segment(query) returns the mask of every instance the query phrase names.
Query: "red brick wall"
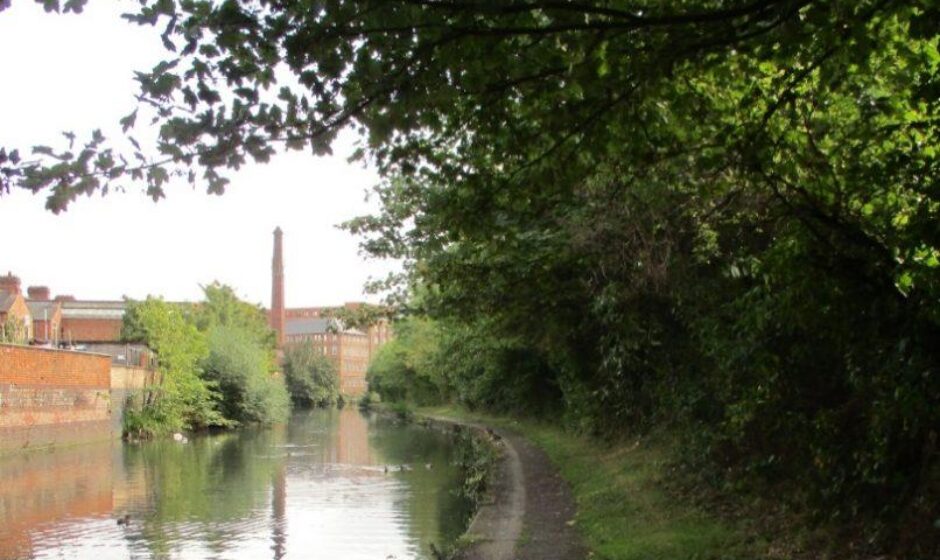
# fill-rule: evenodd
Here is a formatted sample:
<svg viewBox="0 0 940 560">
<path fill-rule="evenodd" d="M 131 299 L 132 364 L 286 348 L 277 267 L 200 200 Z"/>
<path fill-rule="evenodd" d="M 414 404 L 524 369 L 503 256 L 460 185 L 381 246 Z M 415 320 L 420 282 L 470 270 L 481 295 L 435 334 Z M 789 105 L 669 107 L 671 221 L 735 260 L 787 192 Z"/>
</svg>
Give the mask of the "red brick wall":
<svg viewBox="0 0 940 560">
<path fill-rule="evenodd" d="M 340 389 L 343 394 L 354 396 L 362 395 L 367 390 L 366 372 L 370 357 L 369 346 L 369 338 L 364 335 L 345 333 L 341 336 L 339 369 L 340 375 Z"/>
<path fill-rule="evenodd" d="M 14 345 L 0 344 L 0 384 L 11 384 L 37 386 L 61 386 L 94 388 L 104 390 L 110 390 L 110 375 L 111 361 L 109 356 L 96 354 Z"/>
<path fill-rule="evenodd" d="M 83 319 L 63 317 L 61 321 L 61 341 L 86 342 L 116 342 L 121 340 L 121 332 L 123 323 L 122 319 Z"/>
<path fill-rule="evenodd" d="M 325 310 L 334 309 L 337 308 L 327 308 L 315 307 L 313 308 L 289 308 L 285 309 L 285 314 L 286 318 L 318 318 L 324 314 Z"/>
<path fill-rule="evenodd" d="M 110 391 L 110 357 L 101 355 L 12 345 L 0 345 L 0 451 L 12 449 L 44 446 L 83 440 L 109 437 L 111 404 Z"/>
</svg>

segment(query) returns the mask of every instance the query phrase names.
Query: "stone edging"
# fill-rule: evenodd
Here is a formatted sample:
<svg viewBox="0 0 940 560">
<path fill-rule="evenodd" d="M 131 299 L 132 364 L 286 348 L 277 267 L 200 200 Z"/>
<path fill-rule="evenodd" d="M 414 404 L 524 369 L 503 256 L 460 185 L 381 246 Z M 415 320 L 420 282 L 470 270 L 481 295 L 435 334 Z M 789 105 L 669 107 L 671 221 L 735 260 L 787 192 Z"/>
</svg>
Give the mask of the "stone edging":
<svg viewBox="0 0 940 560">
<path fill-rule="evenodd" d="M 521 536 L 525 511 L 526 495 L 522 464 L 517 451 L 506 437 L 498 431 L 481 424 L 432 416 L 418 415 L 420 419 L 436 424 L 470 430 L 478 437 L 496 447 L 500 453 L 486 501 L 480 504 L 467 530 L 461 539 L 465 544 L 456 557 L 461 560 L 512 560 L 516 546 Z"/>
</svg>

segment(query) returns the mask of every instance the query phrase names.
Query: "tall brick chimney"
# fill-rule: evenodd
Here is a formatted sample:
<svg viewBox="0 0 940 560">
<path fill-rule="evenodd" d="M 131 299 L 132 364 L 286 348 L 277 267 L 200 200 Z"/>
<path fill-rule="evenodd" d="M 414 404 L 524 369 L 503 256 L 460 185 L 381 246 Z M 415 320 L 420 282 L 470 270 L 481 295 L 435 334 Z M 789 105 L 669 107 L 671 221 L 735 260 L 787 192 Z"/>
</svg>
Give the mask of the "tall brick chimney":
<svg viewBox="0 0 940 560">
<path fill-rule="evenodd" d="M 274 231 L 274 249 L 272 263 L 272 297 L 270 313 L 270 326 L 276 333 L 277 348 L 282 348 L 284 340 L 285 315 L 284 296 L 284 270 L 282 246 L 282 241 L 283 233 L 279 226 Z"/>
<path fill-rule="evenodd" d="M 0 289 L 17 294 L 21 294 L 20 287 L 21 283 L 20 279 L 12 274 L 12 272 L 8 272 L 8 274 L 4 276 L 0 276 Z"/>
<path fill-rule="evenodd" d="M 50 300 L 50 289 L 45 286 L 30 286 L 27 290 L 28 295 L 28 299 L 38 301 L 46 301 Z"/>
</svg>

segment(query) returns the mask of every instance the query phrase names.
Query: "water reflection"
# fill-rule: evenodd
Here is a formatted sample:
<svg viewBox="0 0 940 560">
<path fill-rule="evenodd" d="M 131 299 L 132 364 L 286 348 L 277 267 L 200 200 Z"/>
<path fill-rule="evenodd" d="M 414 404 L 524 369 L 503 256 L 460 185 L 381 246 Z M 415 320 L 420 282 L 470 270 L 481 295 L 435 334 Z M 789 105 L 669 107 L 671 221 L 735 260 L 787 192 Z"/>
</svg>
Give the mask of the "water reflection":
<svg viewBox="0 0 940 560">
<path fill-rule="evenodd" d="M 161 441 L 138 445 L 105 443 L 0 459 L 0 558 L 92 557 L 98 560 L 114 558 L 237 558 L 429 559 L 428 544 L 450 542 L 461 531 L 468 506 L 453 493 L 459 477 L 451 462 L 454 450 L 447 435 L 414 426 L 404 426 L 384 418 L 367 418 L 354 409 L 296 414 L 288 425 L 191 439 L 189 444 Z"/>
</svg>

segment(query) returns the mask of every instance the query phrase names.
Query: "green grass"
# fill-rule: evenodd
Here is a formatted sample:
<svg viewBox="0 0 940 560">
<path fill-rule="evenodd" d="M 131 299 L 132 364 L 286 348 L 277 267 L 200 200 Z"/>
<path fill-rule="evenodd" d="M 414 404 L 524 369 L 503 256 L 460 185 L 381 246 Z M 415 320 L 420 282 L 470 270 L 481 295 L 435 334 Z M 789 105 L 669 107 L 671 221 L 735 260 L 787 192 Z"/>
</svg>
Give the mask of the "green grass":
<svg viewBox="0 0 940 560">
<path fill-rule="evenodd" d="M 577 505 L 576 525 L 596 559 L 613 560 L 698 559 L 705 560 L 754 558 L 760 556 L 749 549 L 746 532 L 667 492 L 663 485 L 673 474 L 669 466 L 672 453 L 668 439 L 663 436 L 609 446 L 545 424 L 474 414 L 455 408 L 419 409 L 419 414 L 481 421 L 491 425 L 513 429 L 527 437 L 545 451 L 571 486 Z"/>
</svg>

